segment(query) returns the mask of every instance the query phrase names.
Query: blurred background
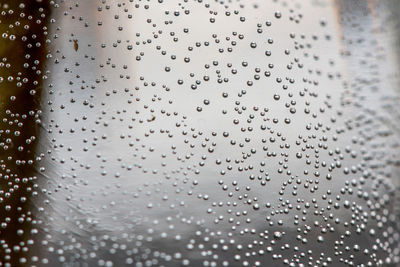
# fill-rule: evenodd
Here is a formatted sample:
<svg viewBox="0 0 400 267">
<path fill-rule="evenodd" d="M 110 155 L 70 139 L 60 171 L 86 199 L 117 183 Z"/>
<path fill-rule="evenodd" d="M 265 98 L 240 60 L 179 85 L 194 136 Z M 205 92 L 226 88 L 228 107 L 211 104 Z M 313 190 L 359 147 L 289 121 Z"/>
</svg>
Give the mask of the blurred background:
<svg viewBox="0 0 400 267">
<path fill-rule="evenodd" d="M 396 1 L 324 0 L 293 1 L 131 1 L 44 1 L 0 1 L 0 113 L 0 266 L 375 266 L 399 266 L 400 121 L 399 94 L 400 3 Z"/>
</svg>

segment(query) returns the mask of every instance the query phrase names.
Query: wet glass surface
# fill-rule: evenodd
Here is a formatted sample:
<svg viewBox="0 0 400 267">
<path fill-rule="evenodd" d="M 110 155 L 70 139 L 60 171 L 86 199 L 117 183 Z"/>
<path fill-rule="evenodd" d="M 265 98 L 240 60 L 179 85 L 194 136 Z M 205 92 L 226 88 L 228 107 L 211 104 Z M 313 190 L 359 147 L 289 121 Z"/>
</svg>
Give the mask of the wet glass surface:
<svg viewBox="0 0 400 267">
<path fill-rule="evenodd" d="M 0 266 L 361 266 L 399 266 L 400 142 L 399 25 L 400 1 L 317 0 L 299 1 L 249 1 L 159 0 L 11 1 L 0 1 L 0 113 Z"/>
</svg>

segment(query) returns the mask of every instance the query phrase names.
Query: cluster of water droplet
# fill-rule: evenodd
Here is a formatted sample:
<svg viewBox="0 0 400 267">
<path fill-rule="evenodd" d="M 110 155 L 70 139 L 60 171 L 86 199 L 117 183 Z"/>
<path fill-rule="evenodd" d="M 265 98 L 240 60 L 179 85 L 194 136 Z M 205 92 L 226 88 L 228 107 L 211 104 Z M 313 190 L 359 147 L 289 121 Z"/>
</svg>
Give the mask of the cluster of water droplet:
<svg viewBox="0 0 400 267">
<path fill-rule="evenodd" d="M 3 47 L 0 65 L 0 102 L 2 117 L 0 132 L 0 258 L 4 265 L 65 266 L 220 266 L 396 266 L 399 262 L 399 135 L 398 80 L 392 78 L 395 61 L 385 66 L 391 44 L 378 41 L 386 36 L 381 24 L 356 24 L 365 13 L 369 14 L 368 5 L 355 12 L 353 0 L 336 6 L 326 1 L 224 1 L 182 0 L 60 1 L 1 4 L 0 27 Z M 383 15 L 386 11 L 380 4 L 377 8 Z"/>
</svg>

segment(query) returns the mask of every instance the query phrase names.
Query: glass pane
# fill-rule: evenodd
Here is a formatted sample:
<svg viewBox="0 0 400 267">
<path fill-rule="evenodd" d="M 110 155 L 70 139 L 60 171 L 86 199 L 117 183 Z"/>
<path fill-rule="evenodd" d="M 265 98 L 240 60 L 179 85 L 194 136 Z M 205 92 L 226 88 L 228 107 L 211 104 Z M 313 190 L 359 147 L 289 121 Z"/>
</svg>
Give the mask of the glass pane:
<svg viewBox="0 0 400 267">
<path fill-rule="evenodd" d="M 195 0 L 91 0 L 79 1 L 59 0 L 13 1 L 1 1 L 0 92 L 0 266 L 375 266 L 399 266 L 400 121 L 399 88 L 399 22 L 400 2 L 367 0 L 290 0 L 215 1 Z"/>
</svg>

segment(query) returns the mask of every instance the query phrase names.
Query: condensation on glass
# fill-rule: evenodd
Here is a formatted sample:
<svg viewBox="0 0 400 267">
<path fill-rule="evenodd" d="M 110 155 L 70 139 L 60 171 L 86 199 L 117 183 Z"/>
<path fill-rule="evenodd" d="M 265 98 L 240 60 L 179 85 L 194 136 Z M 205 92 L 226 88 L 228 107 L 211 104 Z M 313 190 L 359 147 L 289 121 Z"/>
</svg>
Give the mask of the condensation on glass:
<svg viewBox="0 0 400 267">
<path fill-rule="evenodd" d="M 224 0 L 220 1 L 208 0 L 0 0 L 0 266 L 367 266 L 400 266 L 399 228 L 400 180 L 400 89 L 399 76 L 400 36 L 400 1 L 354 0 Z"/>
</svg>

